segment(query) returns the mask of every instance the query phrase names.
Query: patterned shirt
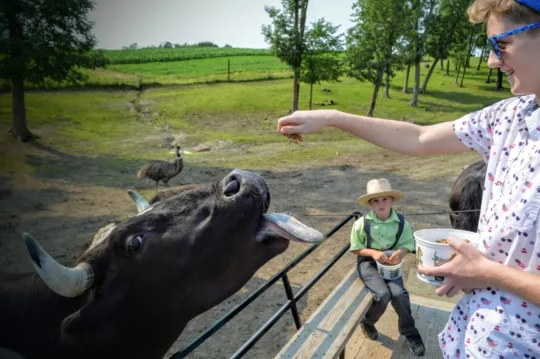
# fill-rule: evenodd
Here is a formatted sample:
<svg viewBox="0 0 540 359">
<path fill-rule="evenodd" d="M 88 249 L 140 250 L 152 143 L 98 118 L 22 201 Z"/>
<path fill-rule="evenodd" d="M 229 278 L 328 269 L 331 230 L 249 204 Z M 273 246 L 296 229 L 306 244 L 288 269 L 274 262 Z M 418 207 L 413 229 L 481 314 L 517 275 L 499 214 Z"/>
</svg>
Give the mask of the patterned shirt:
<svg viewBox="0 0 540 359">
<path fill-rule="evenodd" d="M 535 96 L 528 95 L 504 100 L 482 110 L 465 116 L 454 122 L 455 133 L 464 144 L 482 155 L 487 164 L 487 173 L 484 188 L 479 225 L 480 243 L 478 248 L 490 259 L 516 269 L 540 275 L 540 227 L 537 223 L 540 206 L 540 112 Z M 517 296 L 499 288 L 483 288 L 464 296 L 456 305 L 445 328 L 438 337 L 445 358 L 540 358 L 540 307 L 528 302 Z"/>
<path fill-rule="evenodd" d="M 391 246 L 395 241 L 399 223 L 399 218 L 393 209 L 390 215 L 385 221 L 380 221 L 372 210 L 365 215 L 366 219 L 370 221 L 370 233 L 372 240 L 370 243 L 370 247 L 378 250 L 385 249 Z M 351 232 L 351 242 L 350 251 L 360 250 L 366 248 L 366 242 L 367 236 L 364 231 L 364 215 L 354 222 Z M 402 233 L 398 241 L 393 249 L 407 248 L 411 253 L 414 249 L 414 238 L 410 224 L 404 219 L 405 221 Z"/>
</svg>

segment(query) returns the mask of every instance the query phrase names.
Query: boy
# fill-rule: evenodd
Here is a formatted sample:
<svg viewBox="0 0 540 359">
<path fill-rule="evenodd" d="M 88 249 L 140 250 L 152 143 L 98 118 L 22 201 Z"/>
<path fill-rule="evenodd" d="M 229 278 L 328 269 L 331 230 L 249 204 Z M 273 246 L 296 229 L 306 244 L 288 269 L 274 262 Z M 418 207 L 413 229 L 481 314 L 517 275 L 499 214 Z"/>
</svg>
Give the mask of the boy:
<svg viewBox="0 0 540 359">
<path fill-rule="evenodd" d="M 414 250 L 414 241 L 410 224 L 399 214 L 392 209 L 392 203 L 404 197 L 402 192 L 393 190 L 388 180 L 384 178 L 370 180 L 367 184 L 367 193 L 357 199 L 358 204 L 371 206 L 372 210 L 354 223 L 351 234 L 351 244 L 350 251 L 357 256 L 357 268 L 359 276 L 373 296 L 374 302 L 366 314 L 360 325 L 363 332 L 369 339 L 374 340 L 378 337 L 378 333 L 374 325 L 382 315 L 390 301 L 399 317 L 399 333 L 406 337 L 409 348 L 415 355 L 423 356 L 425 352 L 424 344 L 412 316 L 409 296 L 401 277 L 394 280 L 385 280 L 378 273 L 375 260 L 382 264 L 392 265 L 399 264 L 407 253 Z M 384 250 L 393 250 L 391 255 L 384 254 Z"/>
</svg>

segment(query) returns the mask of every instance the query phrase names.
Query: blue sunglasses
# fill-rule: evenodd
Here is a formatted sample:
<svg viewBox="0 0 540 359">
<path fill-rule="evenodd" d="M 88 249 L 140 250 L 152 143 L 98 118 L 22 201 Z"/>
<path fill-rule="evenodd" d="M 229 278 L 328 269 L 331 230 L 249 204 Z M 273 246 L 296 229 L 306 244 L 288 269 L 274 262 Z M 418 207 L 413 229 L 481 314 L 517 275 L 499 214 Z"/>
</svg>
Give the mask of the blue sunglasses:
<svg viewBox="0 0 540 359">
<path fill-rule="evenodd" d="M 499 60 L 501 57 L 501 52 L 497 42 L 501 39 L 506 37 L 520 33 L 529 30 L 540 27 L 540 22 L 538 22 L 514 29 L 503 33 L 488 37 L 487 41 L 487 45 L 490 51 L 492 51 Z"/>
</svg>

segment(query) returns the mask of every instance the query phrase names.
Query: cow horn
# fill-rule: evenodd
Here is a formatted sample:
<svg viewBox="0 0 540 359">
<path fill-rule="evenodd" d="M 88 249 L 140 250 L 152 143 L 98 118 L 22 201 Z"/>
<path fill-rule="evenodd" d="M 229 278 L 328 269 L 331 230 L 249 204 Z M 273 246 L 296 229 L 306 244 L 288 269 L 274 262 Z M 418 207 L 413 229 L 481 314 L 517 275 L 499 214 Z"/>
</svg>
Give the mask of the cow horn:
<svg viewBox="0 0 540 359">
<path fill-rule="evenodd" d="M 79 263 L 75 268 L 68 268 L 61 265 L 48 254 L 31 235 L 27 233 L 23 233 L 23 238 L 28 251 L 32 259 L 32 263 L 34 268 L 40 277 L 51 290 L 60 295 L 66 297 L 75 297 L 80 295 L 93 285 L 93 273 L 91 267 L 88 263 L 84 262 Z"/>
<path fill-rule="evenodd" d="M 149 204 L 141 195 L 134 191 L 128 189 L 128 193 L 130 196 L 135 202 L 139 213 L 140 213 L 145 210 L 150 206 Z"/>
</svg>

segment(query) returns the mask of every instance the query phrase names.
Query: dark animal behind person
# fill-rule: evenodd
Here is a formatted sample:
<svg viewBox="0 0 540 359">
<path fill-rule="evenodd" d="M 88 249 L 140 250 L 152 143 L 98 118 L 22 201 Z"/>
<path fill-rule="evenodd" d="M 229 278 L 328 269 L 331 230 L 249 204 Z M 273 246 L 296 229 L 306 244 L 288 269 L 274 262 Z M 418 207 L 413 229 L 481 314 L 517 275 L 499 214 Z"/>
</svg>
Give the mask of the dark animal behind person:
<svg viewBox="0 0 540 359">
<path fill-rule="evenodd" d="M 173 163 L 159 160 L 155 160 L 151 161 L 141 168 L 137 174 L 137 178 L 146 178 L 152 180 L 156 182 L 156 191 L 158 190 L 160 181 L 167 185 L 169 180 L 177 175 L 182 171 L 183 167 L 183 160 L 182 156 L 180 152 L 180 146 L 176 146 L 176 159 Z"/>
<path fill-rule="evenodd" d="M 468 166 L 458 177 L 453 184 L 450 195 L 449 203 L 450 209 L 454 212 L 450 214 L 450 221 L 453 228 L 476 232 L 477 231 L 482 200 L 486 175 L 487 164 L 483 161 L 478 161 Z M 456 213 L 456 211 L 471 211 L 467 212 Z"/>
</svg>

